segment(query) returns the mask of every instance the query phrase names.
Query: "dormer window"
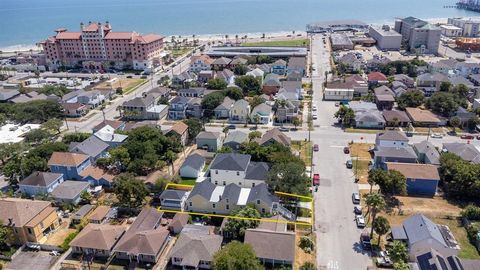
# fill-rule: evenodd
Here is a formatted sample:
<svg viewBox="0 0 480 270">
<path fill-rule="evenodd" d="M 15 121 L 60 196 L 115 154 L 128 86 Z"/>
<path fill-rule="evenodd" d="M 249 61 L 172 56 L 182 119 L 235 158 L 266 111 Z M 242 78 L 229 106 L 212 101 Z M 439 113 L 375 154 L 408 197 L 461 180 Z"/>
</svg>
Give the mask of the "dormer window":
<svg viewBox="0 0 480 270">
<path fill-rule="evenodd" d="M 260 204 L 260 200 L 257 200 L 257 204 Z"/>
</svg>

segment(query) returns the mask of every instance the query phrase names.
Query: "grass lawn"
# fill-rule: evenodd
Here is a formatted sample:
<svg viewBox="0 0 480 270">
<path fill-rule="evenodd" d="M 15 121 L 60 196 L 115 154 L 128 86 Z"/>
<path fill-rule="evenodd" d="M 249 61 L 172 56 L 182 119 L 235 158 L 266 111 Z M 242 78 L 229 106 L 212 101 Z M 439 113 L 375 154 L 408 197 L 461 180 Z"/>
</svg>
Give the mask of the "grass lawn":
<svg viewBox="0 0 480 270">
<path fill-rule="evenodd" d="M 180 57 L 187 53 L 191 50 L 193 49 L 189 47 L 182 47 L 180 48 L 172 49 L 171 52 L 173 56 L 173 57 L 178 58 L 176 57 Z"/>
<path fill-rule="evenodd" d="M 371 129 L 367 129 L 351 128 L 345 128 L 344 131 L 348 133 L 363 133 L 372 134 L 376 134 L 382 130 Z"/>
<path fill-rule="evenodd" d="M 368 171 L 369 163 L 371 159 L 371 155 L 368 151 L 374 144 L 360 143 L 354 143 L 349 145 L 350 151 L 350 155 L 352 158 L 353 166 L 352 171 L 357 174 L 357 178 L 359 179 L 359 183 L 365 184 L 368 183 Z"/>
<path fill-rule="evenodd" d="M 350 156 L 353 157 L 357 157 L 361 160 L 369 160 L 372 158 L 370 153 L 368 150 L 375 145 L 371 144 L 365 143 L 352 143 L 354 144 L 349 144 L 350 152 Z"/>
<path fill-rule="evenodd" d="M 309 39 L 292 39 L 288 40 L 268 41 L 260 42 L 242 43 L 241 46 L 246 47 L 279 47 L 283 46 L 290 47 L 307 47 L 309 44 Z"/>
<path fill-rule="evenodd" d="M 196 179 L 186 178 L 182 178 L 181 182 L 178 184 L 187 185 L 195 185 L 196 181 Z"/>
<path fill-rule="evenodd" d="M 311 158 L 313 149 L 312 148 L 312 144 L 311 142 L 297 141 L 292 141 L 291 145 L 292 149 L 292 150 L 300 152 L 300 158 L 304 161 L 306 166 L 311 166 Z"/>
<path fill-rule="evenodd" d="M 416 133 L 427 133 L 429 132 L 429 128 L 425 127 L 416 127 L 414 128 Z M 439 133 L 444 134 L 445 132 L 445 130 L 443 128 L 439 127 L 437 128 L 432 128 L 430 129 L 430 133 Z M 458 128 L 457 130 L 459 130 Z"/>
<path fill-rule="evenodd" d="M 134 79 L 125 87 L 124 88 L 123 93 L 124 95 L 129 93 L 133 91 L 135 89 L 142 84 L 146 82 L 146 80 L 144 79 Z"/>
</svg>

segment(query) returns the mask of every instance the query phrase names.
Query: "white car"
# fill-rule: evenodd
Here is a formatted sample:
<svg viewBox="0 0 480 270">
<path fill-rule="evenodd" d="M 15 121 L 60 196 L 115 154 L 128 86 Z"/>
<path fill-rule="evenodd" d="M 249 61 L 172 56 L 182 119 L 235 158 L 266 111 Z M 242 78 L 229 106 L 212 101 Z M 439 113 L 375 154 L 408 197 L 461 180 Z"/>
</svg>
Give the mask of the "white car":
<svg viewBox="0 0 480 270">
<path fill-rule="evenodd" d="M 315 105 L 312 106 L 312 111 L 315 111 L 313 112 L 317 111 L 317 106 Z"/>
<path fill-rule="evenodd" d="M 365 223 L 365 218 L 361 215 L 357 215 L 355 219 L 356 221 L 357 227 L 360 228 L 365 228 L 366 224 Z"/>
<path fill-rule="evenodd" d="M 431 133 L 431 138 L 439 138 L 439 139 L 443 138 L 442 134 L 437 133 L 433 133 L 432 135 Z"/>
</svg>

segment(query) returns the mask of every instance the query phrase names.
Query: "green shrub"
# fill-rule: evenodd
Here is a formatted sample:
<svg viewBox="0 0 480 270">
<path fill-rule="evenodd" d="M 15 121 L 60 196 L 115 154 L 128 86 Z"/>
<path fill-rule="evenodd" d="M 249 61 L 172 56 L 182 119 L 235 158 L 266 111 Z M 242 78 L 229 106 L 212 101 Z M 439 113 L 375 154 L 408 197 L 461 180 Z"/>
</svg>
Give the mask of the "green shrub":
<svg viewBox="0 0 480 270">
<path fill-rule="evenodd" d="M 480 220 L 480 207 L 478 207 L 474 205 L 468 205 L 461 213 L 462 217 L 467 218 L 470 220 Z"/>
<path fill-rule="evenodd" d="M 307 236 L 303 236 L 300 238 L 300 242 L 299 244 L 300 248 L 302 248 L 305 252 L 310 253 L 314 248 L 314 244 L 313 240 L 309 237 Z"/>
</svg>

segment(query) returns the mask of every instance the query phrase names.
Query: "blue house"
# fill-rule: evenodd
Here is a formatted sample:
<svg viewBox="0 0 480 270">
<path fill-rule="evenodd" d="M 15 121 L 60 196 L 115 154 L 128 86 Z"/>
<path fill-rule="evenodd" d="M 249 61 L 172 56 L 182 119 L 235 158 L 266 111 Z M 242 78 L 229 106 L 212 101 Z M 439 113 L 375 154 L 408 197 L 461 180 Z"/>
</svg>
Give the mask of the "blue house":
<svg viewBox="0 0 480 270">
<path fill-rule="evenodd" d="M 286 74 L 287 68 L 287 63 L 285 60 L 281 59 L 280 59 L 276 61 L 271 65 L 271 72 L 275 74 L 280 75 L 282 76 Z"/>
<path fill-rule="evenodd" d="M 79 174 L 87 167 L 91 165 L 90 157 L 84 154 L 64 152 L 54 152 L 51 156 L 48 162 L 48 166 L 51 172 L 63 174 L 65 179 L 82 180 L 83 177 Z"/>
<path fill-rule="evenodd" d="M 437 190 L 438 185 L 440 178 L 438 171 L 438 167 L 434 165 L 428 164 L 406 163 L 395 163 L 387 162 L 386 166 L 388 170 L 394 170 L 399 172 L 404 175 L 406 179 L 407 193 L 410 195 L 415 195 L 428 196 L 433 197 Z"/>
<path fill-rule="evenodd" d="M 109 144 L 106 143 L 97 137 L 92 135 L 88 138 L 80 143 L 76 142 L 72 142 L 69 147 L 69 151 L 73 153 L 78 153 L 88 155 L 90 158 L 91 163 L 93 163 L 99 158 L 108 157 L 107 149 L 109 148 Z"/>
<path fill-rule="evenodd" d="M 98 167 L 93 166 L 89 166 L 83 170 L 80 174 L 81 178 L 82 176 L 83 181 L 87 181 L 90 185 L 95 186 L 111 187 L 114 180 L 114 176 L 106 172 L 102 169 Z"/>
<path fill-rule="evenodd" d="M 177 96 L 172 100 L 170 101 L 170 105 L 168 113 L 168 118 L 172 120 L 179 120 L 184 119 L 187 117 L 187 113 L 188 103 L 190 99 L 191 98 Z"/>
<path fill-rule="evenodd" d="M 23 180 L 19 182 L 19 190 L 24 194 L 30 197 L 33 197 L 40 194 L 45 194 L 50 193 L 60 184 L 64 181 L 63 174 L 47 172 L 40 172 L 36 171 L 31 174 Z"/>
</svg>

